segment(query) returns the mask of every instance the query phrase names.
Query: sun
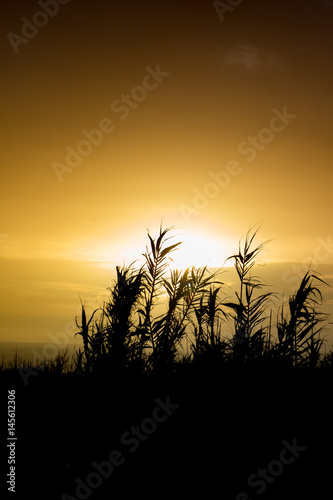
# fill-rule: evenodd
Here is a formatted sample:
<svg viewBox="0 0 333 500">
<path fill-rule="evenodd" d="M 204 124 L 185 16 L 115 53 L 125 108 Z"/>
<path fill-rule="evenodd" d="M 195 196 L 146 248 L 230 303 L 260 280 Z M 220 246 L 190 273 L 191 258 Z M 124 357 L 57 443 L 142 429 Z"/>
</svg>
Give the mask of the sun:
<svg viewBox="0 0 333 500">
<path fill-rule="evenodd" d="M 170 254 L 170 268 L 182 270 L 194 266 L 198 268 L 206 266 L 211 268 L 224 267 L 229 264 L 224 262 L 228 257 L 234 253 L 233 243 L 229 240 L 225 238 L 214 237 L 203 234 L 190 234 L 186 235 L 181 235 L 178 240 L 182 242 L 177 249 Z M 174 240 L 177 241 L 175 236 Z"/>
<path fill-rule="evenodd" d="M 210 268 L 215 268 L 228 267 L 232 265 L 232 261 L 225 262 L 227 258 L 234 254 L 235 250 L 235 242 L 229 238 L 224 236 L 212 235 L 203 231 L 197 232 L 185 233 L 181 232 L 168 233 L 163 245 L 162 249 L 174 244 L 180 242 L 179 246 L 168 254 L 167 259 L 168 265 L 170 269 L 177 269 L 181 271 L 194 266 L 197 268 L 206 266 Z M 94 248 L 89 249 L 91 254 L 89 260 L 93 260 L 96 266 L 110 269 L 114 269 L 116 265 L 128 265 L 134 261 L 137 267 L 143 265 L 145 261 L 143 254 L 146 250 L 146 245 L 150 251 L 150 246 L 145 235 L 139 237 L 133 236 L 125 241 L 114 246 L 111 241 L 101 241 L 96 243 Z M 157 239 L 157 235 L 152 235 L 153 238 Z"/>
</svg>

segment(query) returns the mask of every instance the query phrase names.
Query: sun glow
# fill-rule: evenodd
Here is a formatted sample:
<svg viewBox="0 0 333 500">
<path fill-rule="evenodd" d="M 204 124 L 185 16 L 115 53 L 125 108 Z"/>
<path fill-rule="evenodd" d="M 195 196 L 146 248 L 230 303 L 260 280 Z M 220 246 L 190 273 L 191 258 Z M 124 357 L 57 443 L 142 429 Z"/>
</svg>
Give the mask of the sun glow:
<svg viewBox="0 0 333 500">
<path fill-rule="evenodd" d="M 234 251 L 233 244 L 226 239 L 213 238 L 205 235 L 185 235 L 178 240 L 182 242 L 176 250 L 170 254 L 171 259 L 170 264 L 170 268 L 174 269 L 176 268 L 184 270 L 185 269 L 192 266 L 199 267 L 221 267 L 228 266 L 229 262 L 225 263 L 225 261 Z"/>
<path fill-rule="evenodd" d="M 233 265 L 232 261 L 225 262 L 227 258 L 231 256 L 237 248 L 234 242 L 227 238 L 223 237 L 212 237 L 206 234 L 171 234 L 171 231 L 165 240 L 162 249 L 181 241 L 179 246 L 168 254 L 168 264 L 171 269 L 185 270 L 185 269 L 193 266 L 197 267 L 229 267 Z M 142 246 L 132 241 L 128 241 L 124 248 L 119 248 L 114 253 L 107 249 L 108 245 L 102 244 L 96 253 L 93 259 L 98 267 L 110 268 L 114 269 L 116 265 L 128 265 L 135 261 L 136 268 L 141 266 L 145 260 L 142 254 L 146 251 L 146 246 L 150 252 L 150 242 L 146 240 L 144 245 Z M 110 254 L 114 256 L 110 262 Z M 155 239 L 155 243 L 157 238 L 152 234 Z"/>
</svg>

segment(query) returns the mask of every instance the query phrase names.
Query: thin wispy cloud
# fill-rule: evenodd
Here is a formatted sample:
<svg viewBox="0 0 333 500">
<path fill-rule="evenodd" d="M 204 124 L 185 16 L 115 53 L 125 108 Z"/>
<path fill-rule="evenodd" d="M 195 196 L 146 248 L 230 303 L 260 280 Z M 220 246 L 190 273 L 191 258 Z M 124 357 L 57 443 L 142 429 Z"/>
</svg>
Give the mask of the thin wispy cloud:
<svg viewBox="0 0 333 500">
<path fill-rule="evenodd" d="M 251 69 L 255 68 L 272 66 L 274 59 L 273 55 L 254 46 L 247 44 L 242 45 L 238 46 L 225 55 L 224 63 L 228 65 L 235 65 L 242 66 L 247 69 Z"/>
</svg>

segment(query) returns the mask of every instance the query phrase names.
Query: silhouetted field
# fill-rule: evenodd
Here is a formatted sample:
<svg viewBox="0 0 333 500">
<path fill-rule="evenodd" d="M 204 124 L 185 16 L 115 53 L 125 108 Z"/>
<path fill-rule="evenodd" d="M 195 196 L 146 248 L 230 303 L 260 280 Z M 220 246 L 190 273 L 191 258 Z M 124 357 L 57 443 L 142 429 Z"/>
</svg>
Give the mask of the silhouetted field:
<svg viewBox="0 0 333 500">
<path fill-rule="evenodd" d="M 239 362 L 216 363 L 216 360 L 202 359 L 196 363 L 175 365 L 173 374 L 106 378 L 100 375 L 61 374 L 41 372 L 25 387 L 18 372 L 2 372 L 2 386 L 16 390 L 17 412 L 17 498 L 26 498 L 26 491 L 34 492 L 34 498 L 72 498 L 61 496 L 66 492 L 76 498 L 77 477 L 84 481 L 95 470 L 92 464 L 105 462 L 113 450 L 119 450 L 125 459 L 124 463 L 114 468 L 112 475 L 103 481 L 100 487 L 92 490 L 91 498 L 109 498 L 111 494 L 118 495 L 143 494 L 154 499 L 157 492 L 186 495 L 199 492 L 209 498 L 215 498 L 217 488 L 221 497 L 234 498 L 244 490 L 257 499 L 256 488 L 247 485 L 248 478 L 260 468 L 266 468 L 271 461 L 278 460 L 285 440 L 307 449 L 268 486 L 261 498 L 292 498 L 291 491 L 298 495 L 311 490 L 317 499 L 330 482 L 331 418 L 331 398 L 332 368 L 300 369 L 274 367 L 264 361 L 255 361 L 243 367 Z M 157 414 L 161 422 L 152 422 L 157 399 L 176 407 L 164 422 L 163 410 Z M 140 430 L 140 438 L 132 434 L 132 426 Z"/>
<path fill-rule="evenodd" d="M 117 280 L 110 290 L 110 299 L 88 319 L 83 304 L 78 333 L 82 336 L 83 344 L 71 366 L 67 352 L 39 367 L 17 360 L 9 367 L 3 366 L 0 374 L 3 388 L 16 390 L 17 420 L 17 498 L 86 499 L 128 498 L 141 495 L 147 498 L 203 495 L 207 498 L 249 499 L 270 498 L 302 498 L 306 495 L 321 499 L 330 491 L 330 453 L 332 448 L 330 405 L 333 371 L 332 352 L 322 353 L 323 341 L 319 333 L 327 318 L 320 310 L 322 278 L 309 270 L 288 303 L 289 311 L 282 308 L 275 317 L 270 307 L 271 293 L 263 293 L 260 279 L 251 274 L 255 259 L 263 245 L 251 249 L 255 234 L 246 236 L 244 244 L 233 257 L 239 279 L 239 286 L 234 301 L 223 295 L 223 285 L 204 268 L 174 271 L 166 278 L 168 254 L 179 245 L 163 246 L 167 230 L 161 231 L 156 241 L 149 237 L 145 266 L 137 270 L 132 266 L 117 270 Z M 163 291 L 168 297 L 166 311 L 156 318 L 154 312 Z M 234 337 L 223 336 L 226 321 L 234 324 Z"/>
</svg>

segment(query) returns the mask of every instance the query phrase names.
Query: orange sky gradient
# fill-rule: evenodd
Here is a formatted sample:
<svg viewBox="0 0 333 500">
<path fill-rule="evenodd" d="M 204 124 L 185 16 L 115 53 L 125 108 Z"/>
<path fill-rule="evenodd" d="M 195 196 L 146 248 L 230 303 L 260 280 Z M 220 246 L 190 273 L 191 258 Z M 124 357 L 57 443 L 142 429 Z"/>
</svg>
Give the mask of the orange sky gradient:
<svg viewBox="0 0 333 500">
<path fill-rule="evenodd" d="M 333 1 L 266 2 L 262 0 L 246 1 L 222 15 L 211 1 L 172 0 L 168 2 L 144 2 L 68 1 L 27 41 L 13 47 L 13 33 L 22 37 L 23 19 L 43 21 L 34 14 L 43 9 L 37 1 L 4 1 L 0 18 L 2 71 L 1 85 L 2 107 L 0 266 L 0 341 L 50 342 L 50 334 L 62 333 L 80 311 L 80 298 L 93 308 L 111 283 L 115 265 L 129 263 L 145 250 L 147 227 L 154 237 L 161 226 L 175 226 L 175 239 L 188 241 L 175 260 L 180 267 L 192 264 L 218 266 L 238 248 L 238 241 L 250 227 L 261 222 L 257 243 L 272 239 L 262 259 L 266 260 L 265 277 L 272 286 L 292 294 L 302 271 L 309 261 L 333 285 L 332 175 Z M 322 290 L 327 303 L 322 309 L 333 313 L 333 292 Z"/>
</svg>

